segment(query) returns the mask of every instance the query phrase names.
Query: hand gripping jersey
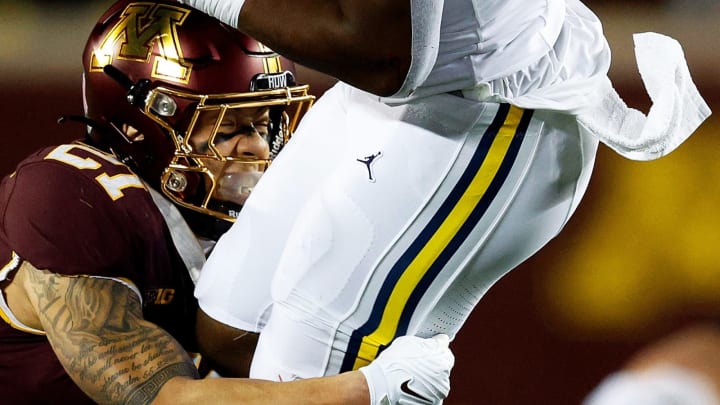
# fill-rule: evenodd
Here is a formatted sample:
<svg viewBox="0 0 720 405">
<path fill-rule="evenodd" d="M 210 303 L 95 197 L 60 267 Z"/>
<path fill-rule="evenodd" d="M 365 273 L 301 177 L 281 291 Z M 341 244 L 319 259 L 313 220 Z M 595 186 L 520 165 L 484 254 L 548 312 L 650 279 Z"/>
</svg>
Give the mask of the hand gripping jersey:
<svg viewBox="0 0 720 405">
<path fill-rule="evenodd" d="M 35 267 L 63 275 L 112 278 L 138 292 L 142 300 L 144 317 L 167 330 L 189 350 L 194 350 L 193 336 L 196 302 L 192 296 L 193 282 L 174 246 L 168 229 L 163 218 L 144 185 L 136 175 L 112 157 L 86 145 L 75 143 L 42 149 L 21 162 L 14 173 L 3 180 L 0 190 L 0 280 L 10 279 L 23 261 L 27 261 Z M 2 298 L 0 305 L 0 390 L 4 402 L 13 404 L 32 403 L 92 403 L 75 385 L 62 368 L 43 333 L 18 323 Z"/>
</svg>

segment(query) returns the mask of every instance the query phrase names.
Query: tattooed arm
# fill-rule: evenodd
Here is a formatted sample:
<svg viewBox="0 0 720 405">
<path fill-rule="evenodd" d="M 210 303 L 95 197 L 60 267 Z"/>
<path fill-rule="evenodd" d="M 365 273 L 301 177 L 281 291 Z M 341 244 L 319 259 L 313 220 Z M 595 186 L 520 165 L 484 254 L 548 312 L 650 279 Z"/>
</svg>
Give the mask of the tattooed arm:
<svg viewBox="0 0 720 405">
<path fill-rule="evenodd" d="M 115 403 L 142 404 L 151 402 L 169 379 L 176 377 L 197 378 L 197 372 L 192 362 L 179 343 L 161 328 L 143 319 L 140 300 L 135 292 L 116 280 L 84 277 L 67 277 L 36 269 L 25 262 L 22 269 L 25 289 L 40 324 L 60 361 L 70 376 L 85 393 L 98 403 Z"/>
<path fill-rule="evenodd" d="M 401 344 L 392 344 L 375 362 L 359 371 L 348 372 L 339 375 L 281 383 L 261 380 L 220 378 L 198 379 L 197 370 L 180 344 L 161 328 L 143 319 L 140 300 L 132 289 L 116 280 L 98 278 L 61 276 L 44 270 L 39 270 L 25 262 L 5 291 L 14 313 L 28 326 L 45 331 L 57 357 L 75 383 L 96 402 L 103 404 L 166 404 L 175 405 L 205 403 L 223 404 L 324 405 L 363 405 L 379 403 L 384 396 L 393 398 L 390 403 L 425 403 L 429 401 L 400 391 L 404 385 L 416 380 L 421 382 L 413 390 L 421 389 L 435 403 L 446 397 L 449 389 L 449 375 L 454 359 L 447 346 L 447 341 L 409 337 Z"/>
<path fill-rule="evenodd" d="M 284 383 L 244 379 L 197 379 L 197 371 L 181 345 L 162 329 L 142 318 L 141 304 L 135 292 L 116 280 L 97 278 L 62 276 L 33 267 L 30 263 L 24 262 L 10 285 L 5 290 L 14 313 L 28 326 L 45 331 L 58 358 L 74 382 L 95 401 L 102 404 L 195 404 L 204 402 L 284 405 L 305 403 L 317 405 L 327 404 L 366 405 L 369 401 L 368 387 L 365 379 L 359 371 L 331 377 Z"/>
<path fill-rule="evenodd" d="M 6 291 L 13 311 L 29 326 L 44 330 L 58 358 L 74 382 L 95 401 L 102 404 L 195 404 L 200 403 L 291 404 L 311 403 L 315 405 L 327 404 L 366 405 L 369 401 L 368 385 L 360 371 L 331 377 L 284 383 L 245 379 L 197 379 L 197 370 L 180 344 L 161 328 L 143 319 L 140 301 L 134 291 L 116 280 L 98 278 L 61 276 L 44 270 L 38 270 L 26 261 Z"/>
</svg>

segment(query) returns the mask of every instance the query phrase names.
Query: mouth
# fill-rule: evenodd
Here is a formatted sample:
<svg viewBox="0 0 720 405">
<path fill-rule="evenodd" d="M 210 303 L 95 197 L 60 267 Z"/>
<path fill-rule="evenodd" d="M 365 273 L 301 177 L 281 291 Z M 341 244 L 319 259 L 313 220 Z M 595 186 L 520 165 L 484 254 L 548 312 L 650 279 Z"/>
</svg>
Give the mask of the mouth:
<svg viewBox="0 0 720 405">
<path fill-rule="evenodd" d="M 221 176 L 218 180 L 214 197 L 219 200 L 232 202 L 238 204 L 243 205 L 258 182 L 263 173 L 260 171 L 239 171 L 241 172 L 226 173 Z"/>
</svg>

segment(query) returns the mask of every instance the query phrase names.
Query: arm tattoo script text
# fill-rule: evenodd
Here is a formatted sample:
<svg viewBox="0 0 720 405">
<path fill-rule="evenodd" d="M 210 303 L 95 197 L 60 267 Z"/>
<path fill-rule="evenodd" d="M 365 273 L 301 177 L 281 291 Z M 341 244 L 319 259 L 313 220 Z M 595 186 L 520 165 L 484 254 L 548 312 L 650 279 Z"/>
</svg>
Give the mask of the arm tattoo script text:
<svg viewBox="0 0 720 405">
<path fill-rule="evenodd" d="M 165 382 L 176 376 L 186 376 L 197 379 L 197 371 L 184 350 L 166 331 L 143 319 L 140 300 L 131 289 L 114 280 L 85 277 L 67 277 L 36 270 L 30 272 L 29 278 L 44 329 L 60 361 L 76 384 L 99 403 L 145 404 L 151 402 Z"/>
</svg>

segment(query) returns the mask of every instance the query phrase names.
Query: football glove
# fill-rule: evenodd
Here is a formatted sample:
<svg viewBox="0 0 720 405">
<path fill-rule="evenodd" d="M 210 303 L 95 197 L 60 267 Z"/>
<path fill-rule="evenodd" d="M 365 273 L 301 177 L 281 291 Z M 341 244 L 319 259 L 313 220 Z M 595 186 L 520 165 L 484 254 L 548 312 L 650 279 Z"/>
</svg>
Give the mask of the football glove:
<svg viewBox="0 0 720 405">
<path fill-rule="evenodd" d="M 371 405 L 418 405 L 441 404 L 448 394 L 450 389 L 449 376 L 454 363 L 454 356 L 449 348 L 449 339 L 447 335 L 440 334 L 428 339 L 412 336 L 399 337 L 370 364 L 359 369 L 364 375 L 367 381 L 370 393 Z"/>
</svg>

